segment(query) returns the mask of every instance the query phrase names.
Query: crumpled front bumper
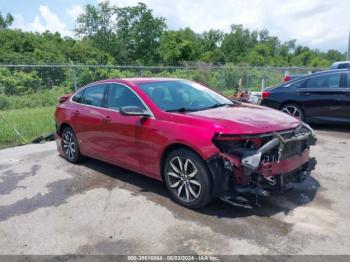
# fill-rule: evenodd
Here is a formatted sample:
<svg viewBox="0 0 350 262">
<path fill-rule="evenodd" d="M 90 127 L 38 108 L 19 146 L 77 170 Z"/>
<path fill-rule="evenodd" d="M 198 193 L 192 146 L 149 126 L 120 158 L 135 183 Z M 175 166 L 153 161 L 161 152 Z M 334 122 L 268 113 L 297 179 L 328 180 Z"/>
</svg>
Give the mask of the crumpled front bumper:
<svg viewBox="0 0 350 262">
<path fill-rule="evenodd" d="M 214 193 L 227 201 L 227 196 L 246 194 L 245 193 L 266 196 L 270 194 L 264 189 L 278 188 L 283 190 L 286 184 L 290 182 L 302 182 L 310 173 L 315 168 L 316 162 L 315 158 L 310 158 L 310 146 L 314 145 L 317 140 L 314 131 L 306 124 L 302 123 L 300 126 L 293 130 L 285 132 L 257 135 L 256 137 L 265 139 L 261 147 L 255 150 L 249 149 L 239 152 L 242 154 L 237 154 L 222 151 L 215 157 L 208 161 L 209 168 L 214 177 Z"/>
<path fill-rule="evenodd" d="M 299 128 L 304 128 L 309 131 L 293 136 L 289 138 L 284 138 L 281 134 L 277 133 L 273 133 L 273 139 L 267 143 L 257 150 L 250 150 L 242 156 L 241 162 L 245 176 L 250 176 L 252 173 L 257 172 L 261 173 L 264 175 L 274 175 L 278 174 L 291 172 L 304 164 L 308 161 L 309 157 L 309 147 L 315 144 L 317 140 L 314 131 L 307 125 L 303 123 Z M 302 143 L 303 141 L 305 145 L 302 149 L 302 146 L 299 151 L 295 155 L 288 157 L 285 156 L 285 150 L 288 145 L 295 143 Z M 278 146 L 278 154 L 277 161 L 270 162 L 262 161 L 262 156 L 266 153 L 272 150 Z"/>
</svg>

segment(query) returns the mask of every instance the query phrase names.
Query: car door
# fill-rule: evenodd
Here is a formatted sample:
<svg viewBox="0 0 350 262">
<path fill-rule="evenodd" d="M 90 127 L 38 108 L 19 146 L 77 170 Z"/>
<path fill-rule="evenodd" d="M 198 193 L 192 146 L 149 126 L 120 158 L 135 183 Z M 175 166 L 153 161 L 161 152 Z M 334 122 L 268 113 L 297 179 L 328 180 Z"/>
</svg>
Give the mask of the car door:
<svg viewBox="0 0 350 262">
<path fill-rule="evenodd" d="M 76 106 L 72 113 L 73 116 L 72 121 L 72 125 L 77 137 L 79 144 L 81 152 L 84 154 L 92 157 L 101 158 L 101 152 L 103 152 L 103 136 L 104 138 L 103 122 L 105 119 L 105 92 L 106 86 L 103 84 L 96 85 L 90 86 L 84 89 L 83 94 L 81 101 L 78 106 Z"/>
<path fill-rule="evenodd" d="M 330 73 L 318 75 L 308 78 L 303 85 L 298 90 L 304 109 L 307 119 L 317 122 L 330 122 L 337 121 L 337 119 L 341 118 L 343 107 L 342 101 L 344 93 L 344 89 L 346 85 L 344 74 L 337 72 L 333 72 L 335 73 Z"/>
<path fill-rule="evenodd" d="M 137 106 L 149 111 L 150 111 L 146 105 L 136 93 L 129 87 L 122 84 L 114 83 L 108 84 L 107 99 L 106 98 L 108 111 L 105 117 L 106 119 L 103 124 L 104 134 L 104 140 L 103 140 L 105 151 L 104 153 L 109 162 L 137 171 L 139 170 L 143 173 L 149 173 L 147 169 L 147 164 L 143 163 L 143 156 L 147 151 L 147 154 L 154 154 L 145 140 L 145 135 L 156 131 L 151 127 L 154 123 L 154 117 L 147 118 L 140 116 L 130 116 L 122 115 L 119 111 L 120 107 L 129 106 Z"/>
</svg>

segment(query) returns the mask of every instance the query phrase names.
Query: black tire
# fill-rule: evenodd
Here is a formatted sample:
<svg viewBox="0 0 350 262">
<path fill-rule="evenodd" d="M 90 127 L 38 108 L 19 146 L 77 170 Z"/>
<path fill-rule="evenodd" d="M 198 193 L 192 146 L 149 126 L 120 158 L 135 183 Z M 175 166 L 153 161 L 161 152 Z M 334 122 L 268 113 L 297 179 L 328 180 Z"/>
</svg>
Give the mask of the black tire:
<svg viewBox="0 0 350 262">
<path fill-rule="evenodd" d="M 299 105 L 290 103 L 292 104 L 287 104 L 283 105 L 280 109 L 281 111 L 286 113 L 301 120 L 301 121 L 305 121 L 305 117 L 304 113 L 302 109 Z"/>
<path fill-rule="evenodd" d="M 172 198 L 178 203 L 186 207 L 193 208 L 199 208 L 203 207 L 211 202 L 213 198 L 211 194 L 211 190 L 212 184 L 210 174 L 207 166 L 200 156 L 188 149 L 183 148 L 179 148 L 170 153 L 166 160 L 163 172 L 166 184 Z M 181 162 L 182 167 L 179 166 Z"/>
<path fill-rule="evenodd" d="M 73 129 L 69 127 L 65 127 L 62 132 L 61 135 L 61 144 L 65 159 L 72 163 L 78 163 L 85 159 L 84 158 L 80 152 L 79 145 Z"/>
</svg>

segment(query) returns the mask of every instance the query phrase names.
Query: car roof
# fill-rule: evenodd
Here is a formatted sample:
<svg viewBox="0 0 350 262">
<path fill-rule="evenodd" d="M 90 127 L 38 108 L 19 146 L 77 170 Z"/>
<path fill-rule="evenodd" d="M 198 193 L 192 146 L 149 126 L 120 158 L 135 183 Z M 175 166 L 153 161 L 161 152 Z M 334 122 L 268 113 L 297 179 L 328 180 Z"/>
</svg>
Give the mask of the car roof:
<svg viewBox="0 0 350 262">
<path fill-rule="evenodd" d="M 327 74 L 332 73 L 341 72 L 345 72 L 349 71 L 350 73 L 350 69 L 346 68 L 347 69 L 331 69 L 327 70 L 319 71 L 309 74 L 304 75 L 301 77 L 291 81 L 289 82 L 292 82 L 307 78 L 319 75 Z"/>
<path fill-rule="evenodd" d="M 350 61 L 338 61 L 336 62 L 335 62 L 331 65 L 337 65 L 345 63 L 350 63 Z"/>
<path fill-rule="evenodd" d="M 272 89 L 279 87 L 289 85 L 293 83 L 297 82 L 301 80 L 316 76 L 326 74 L 340 72 L 350 72 L 350 69 L 348 68 L 346 69 L 333 69 L 321 71 L 319 71 L 309 74 L 307 74 L 298 78 L 290 80 L 291 81 L 280 83 L 282 84 L 278 84 L 275 86 L 268 87 L 270 88 L 274 88 Z"/>
<path fill-rule="evenodd" d="M 334 62 L 331 66 L 330 68 L 332 69 L 336 69 L 344 65 L 349 65 L 350 63 L 350 61 L 336 61 L 338 62 Z"/>
<path fill-rule="evenodd" d="M 138 85 L 136 84 L 150 83 L 166 81 L 177 81 L 182 79 L 173 78 L 169 78 L 151 77 L 143 77 L 141 78 L 118 78 L 102 80 L 91 83 L 88 85 L 95 84 L 106 83 L 106 82 L 125 83 L 133 84 Z"/>
</svg>

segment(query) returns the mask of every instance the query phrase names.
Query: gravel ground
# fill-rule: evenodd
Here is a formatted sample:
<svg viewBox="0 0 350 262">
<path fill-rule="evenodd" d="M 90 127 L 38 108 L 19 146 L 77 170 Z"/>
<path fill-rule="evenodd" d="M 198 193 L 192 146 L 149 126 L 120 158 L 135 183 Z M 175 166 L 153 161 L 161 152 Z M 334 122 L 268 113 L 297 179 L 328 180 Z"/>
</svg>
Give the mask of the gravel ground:
<svg viewBox="0 0 350 262">
<path fill-rule="evenodd" d="M 325 127 L 315 127 L 319 140 L 317 146 L 312 148 L 312 155 L 317 158 L 318 164 L 311 177 L 301 185 L 282 196 L 277 196 L 263 202 L 263 207 L 251 210 L 235 207 L 217 200 L 205 209 L 194 211 L 181 207 L 170 200 L 164 185 L 157 181 L 105 163 L 91 159 L 80 165 L 71 165 L 58 155 L 54 143 L 16 147 L 0 151 L 0 254 L 49 254 L 53 255 L 72 254 L 214 254 L 218 255 L 243 254 L 350 254 L 350 146 L 350 129 L 332 129 Z"/>
</svg>

